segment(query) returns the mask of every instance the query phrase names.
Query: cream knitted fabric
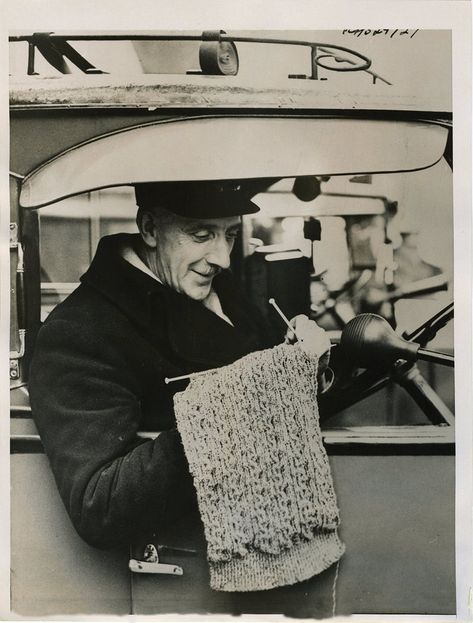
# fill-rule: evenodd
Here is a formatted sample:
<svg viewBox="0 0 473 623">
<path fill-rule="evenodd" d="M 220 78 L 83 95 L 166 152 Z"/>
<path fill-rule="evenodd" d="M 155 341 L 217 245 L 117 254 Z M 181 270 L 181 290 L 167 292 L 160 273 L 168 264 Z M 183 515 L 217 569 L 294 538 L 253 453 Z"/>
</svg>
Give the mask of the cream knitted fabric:
<svg viewBox="0 0 473 623">
<path fill-rule="evenodd" d="M 321 438 L 316 398 L 317 388 L 317 358 L 308 356 L 299 347 L 282 344 L 272 349 L 252 353 L 230 365 L 204 375 L 192 378 L 187 389 L 174 397 L 176 419 L 193 477 L 206 538 L 212 589 L 238 591 L 262 590 L 300 581 L 324 570 L 341 557 L 344 550 L 336 532 L 339 516 L 328 460 Z"/>
</svg>

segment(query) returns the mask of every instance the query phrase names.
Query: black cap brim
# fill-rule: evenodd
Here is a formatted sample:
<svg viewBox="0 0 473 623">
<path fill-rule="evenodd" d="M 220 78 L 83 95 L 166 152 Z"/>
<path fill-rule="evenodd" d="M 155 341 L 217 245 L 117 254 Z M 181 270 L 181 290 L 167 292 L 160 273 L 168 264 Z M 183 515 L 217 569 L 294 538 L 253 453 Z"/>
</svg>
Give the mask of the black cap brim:
<svg viewBox="0 0 473 623">
<path fill-rule="evenodd" d="M 276 180 L 265 179 L 254 180 L 232 180 L 165 182 L 154 182 L 135 184 L 135 192 L 137 205 L 142 208 L 149 209 L 160 207 L 178 215 L 189 218 L 219 218 L 252 214 L 259 212 L 259 207 L 250 199 L 256 194 L 265 189 Z"/>
</svg>

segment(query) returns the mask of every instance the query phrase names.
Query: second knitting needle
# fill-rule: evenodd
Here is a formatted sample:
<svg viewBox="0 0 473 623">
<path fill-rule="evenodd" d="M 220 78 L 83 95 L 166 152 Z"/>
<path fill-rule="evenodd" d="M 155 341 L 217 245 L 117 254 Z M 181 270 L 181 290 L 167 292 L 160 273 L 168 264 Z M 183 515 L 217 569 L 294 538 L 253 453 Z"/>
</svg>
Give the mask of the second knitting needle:
<svg viewBox="0 0 473 623">
<path fill-rule="evenodd" d="M 294 328 L 291 324 L 289 320 L 282 311 L 276 303 L 274 298 L 270 298 L 268 301 L 275 309 L 280 316 L 288 327 L 294 334 L 299 342 L 303 342 L 302 338 L 298 336 Z"/>
<path fill-rule="evenodd" d="M 185 375 L 174 377 L 165 377 L 164 381 L 165 381 L 166 384 L 177 381 L 187 379 L 189 379 L 216 371 L 215 369 L 208 369 L 210 370 L 199 371 L 201 372 L 190 373 Z"/>
</svg>

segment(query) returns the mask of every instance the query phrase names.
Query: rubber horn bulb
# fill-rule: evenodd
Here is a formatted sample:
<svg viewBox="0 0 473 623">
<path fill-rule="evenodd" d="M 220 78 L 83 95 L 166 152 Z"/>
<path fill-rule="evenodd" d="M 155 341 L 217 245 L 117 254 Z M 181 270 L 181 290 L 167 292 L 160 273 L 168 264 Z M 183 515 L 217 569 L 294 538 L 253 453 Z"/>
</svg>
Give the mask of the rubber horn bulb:
<svg viewBox="0 0 473 623">
<path fill-rule="evenodd" d="M 345 357 L 352 363 L 364 368 L 368 368 L 379 365 L 386 366 L 392 364 L 399 359 L 414 361 L 417 357 L 419 344 L 407 341 L 397 335 L 387 321 L 379 315 L 366 313 L 358 315 L 348 322 L 343 330 L 340 341 L 340 347 Z"/>
</svg>

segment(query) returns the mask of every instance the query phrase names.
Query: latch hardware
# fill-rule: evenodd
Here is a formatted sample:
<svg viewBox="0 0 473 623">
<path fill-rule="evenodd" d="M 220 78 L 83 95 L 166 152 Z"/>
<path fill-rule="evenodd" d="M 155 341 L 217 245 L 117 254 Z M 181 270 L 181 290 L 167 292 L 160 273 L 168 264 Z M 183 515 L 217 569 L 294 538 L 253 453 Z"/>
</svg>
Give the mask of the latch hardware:
<svg viewBox="0 0 473 623">
<path fill-rule="evenodd" d="M 183 575 L 183 570 L 180 566 L 172 564 L 160 563 L 157 548 L 152 544 L 148 544 L 145 548 L 143 560 L 129 559 L 129 568 L 132 572 L 139 573 L 163 574 L 181 576 Z"/>
</svg>

